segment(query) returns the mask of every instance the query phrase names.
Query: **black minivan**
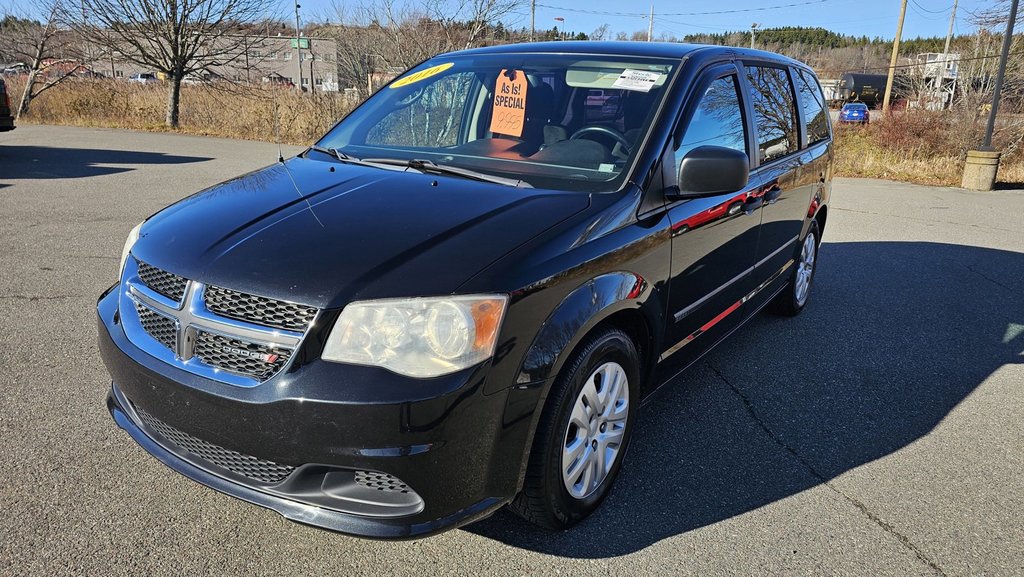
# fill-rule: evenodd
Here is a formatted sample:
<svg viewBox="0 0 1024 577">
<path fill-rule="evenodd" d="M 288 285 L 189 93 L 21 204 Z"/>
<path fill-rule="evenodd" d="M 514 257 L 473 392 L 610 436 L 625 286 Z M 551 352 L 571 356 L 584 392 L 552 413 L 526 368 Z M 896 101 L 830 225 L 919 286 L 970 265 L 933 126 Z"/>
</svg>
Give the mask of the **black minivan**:
<svg viewBox="0 0 1024 577">
<path fill-rule="evenodd" d="M 98 301 L 99 347 L 113 382 L 107 405 L 115 421 L 152 455 L 189 478 L 304 523 L 356 535 L 384 538 L 414 538 L 472 522 L 506 505 L 533 522 L 552 529 L 568 528 L 595 510 L 612 488 L 638 418 L 640 402 L 768 304 L 783 314 L 798 314 L 808 300 L 827 212 L 833 155 L 827 109 L 815 74 L 800 62 L 766 52 L 721 47 L 649 43 L 558 42 L 481 48 L 441 55 L 422 63 L 379 90 L 300 155 L 200 192 L 154 214 L 132 230 L 122 252 L 120 279 Z"/>
</svg>

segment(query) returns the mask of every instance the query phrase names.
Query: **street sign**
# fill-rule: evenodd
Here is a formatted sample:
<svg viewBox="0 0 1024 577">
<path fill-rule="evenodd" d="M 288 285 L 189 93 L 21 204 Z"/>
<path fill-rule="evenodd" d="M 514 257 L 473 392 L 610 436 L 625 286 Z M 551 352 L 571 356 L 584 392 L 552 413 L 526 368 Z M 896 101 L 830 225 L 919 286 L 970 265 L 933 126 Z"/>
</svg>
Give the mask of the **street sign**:
<svg viewBox="0 0 1024 577">
<path fill-rule="evenodd" d="M 292 48 L 309 49 L 309 38 L 302 38 L 297 40 L 293 38 L 290 42 Z"/>
</svg>

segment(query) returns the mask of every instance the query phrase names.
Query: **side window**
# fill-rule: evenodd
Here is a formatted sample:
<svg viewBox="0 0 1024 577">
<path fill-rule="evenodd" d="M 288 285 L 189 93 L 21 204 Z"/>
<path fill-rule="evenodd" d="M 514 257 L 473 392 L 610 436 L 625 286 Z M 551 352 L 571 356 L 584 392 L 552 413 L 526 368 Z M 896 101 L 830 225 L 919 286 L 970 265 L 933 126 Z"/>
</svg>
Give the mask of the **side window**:
<svg viewBox="0 0 1024 577">
<path fill-rule="evenodd" d="M 755 66 L 747 68 L 747 78 L 751 86 L 754 121 L 757 129 L 760 162 L 768 162 L 798 150 L 799 143 L 796 119 L 795 101 L 787 70 L 780 68 Z"/>
<path fill-rule="evenodd" d="M 706 145 L 722 146 L 746 152 L 746 134 L 736 80 L 735 76 L 727 76 L 713 81 L 704 93 L 684 133 L 681 144 L 675 151 L 676 166 L 692 148 Z"/>
<path fill-rule="evenodd" d="M 809 145 L 829 138 L 829 121 L 825 109 L 824 98 L 816 81 L 809 72 L 802 70 L 797 70 L 796 84 L 803 113 L 808 142 Z"/>
<path fill-rule="evenodd" d="M 410 92 L 406 99 L 409 104 L 388 114 L 369 130 L 365 144 L 435 147 L 452 146 L 457 144 L 465 106 L 470 104 L 468 94 L 475 75 L 471 72 L 450 74 Z"/>
</svg>

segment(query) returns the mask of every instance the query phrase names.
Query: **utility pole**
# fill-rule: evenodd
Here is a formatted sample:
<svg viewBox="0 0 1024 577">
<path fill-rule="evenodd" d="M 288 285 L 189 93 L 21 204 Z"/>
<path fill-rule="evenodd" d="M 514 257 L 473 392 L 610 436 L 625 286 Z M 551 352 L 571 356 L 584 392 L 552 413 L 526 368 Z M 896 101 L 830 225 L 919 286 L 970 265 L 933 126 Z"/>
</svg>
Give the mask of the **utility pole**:
<svg viewBox="0 0 1024 577">
<path fill-rule="evenodd" d="M 654 10 L 654 6 L 652 2 L 650 9 L 649 20 L 648 32 L 647 37 L 647 41 L 650 42 L 653 40 L 653 26 Z"/>
<path fill-rule="evenodd" d="M 888 114 L 890 107 L 890 103 L 895 73 L 895 69 L 898 60 L 899 48 L 906 11 L 907 5 L 907 0 L 902 0 L 901 7 L 896 34 L 893 45 L 883 103 L 883 114 Z"/>
<path fill-rule="evenodd" d="M 295 4 L 295 36 L 297 59 L 298 81 L 296 88 L 301 94 L 302 91 L 302 83 L 303 77 L 302 68 L 300 26 L 299 11 L 300 5 L 297 1 Z"/>
<path fill-rule="evenodd" d="M 1011 0 L 1009 16 L 1003 41 L 990 110 L 983 143 L 977 150 L 968 150 L 965 162 L 961 187 L 977 190 L 992 190 L 996 180 L 1001 154 L 992 148 L 992 139 L 1008 57 L 1013 39 L 1013 32 L 1020 0 Z"/>
<path fill-rule="evenodd" d="M 949 66 L 948 56 L 952 37 L 954 29 L 956 13 L 958 5 L 958 0 L 954 0 L 948 31 L 944 46 L 942 61 L 942 70 L 941 75 L 937 83 L 937 94 L 941 96 L 944 86 L 944 82 L 946 71 Z M 953 102 L 954 90 L 950 91 L 949 105 L 952 106 Z M 955 87 L 956 76 L 953 81 Z M 944 107 L 944 99 L 942 103 Z"/>
<path fill-rule="evenodd" d="M 1006 30 L 1004 35 L 1002 48 L 995 82 L 992 102 L 984 139 L 981 150 L 992 151 L 992 137 L 1000 99 L 1001 90 L 1005 74 L 1008 56 L 1012 43 L 1014 26 L 1017 15 L 1019 0 L 1012 0 Z"/>
<path fill-rule="evenodd" d="M 530 11 L 530 34 L 529 39 L 532 43 L 535 39 L 535 14 L 536 4 L 535 0 L 531 0 Z"/>
<path fill-rule="evenodd" d="M 314 69 L 315 55 L 313 49 L 312 41 L 310 38 L 309 41 L 308 50 L 310 55 L 309 64 L 310 71 L 309 72 L 309 91 L 312 95 L 315 91 Z"/>
<path fill-rule="evenodd" d="M 750 48 L 753 49 L 755 48 L 755 37 L 756 29 L 759 27 L 759 23 L 754 22 L 756 23 L 752 23 L 751 28 L 751 39 Z"/>
<path fill-rule="evenodd" d="M 956 14 L 958 5 L 958 0 L 954 0 L 947 36 L 945 42 L 943 54 L 945 55 L 949 53 L 950 46 L 953 33 L 954 29 Z"/>
</svg>

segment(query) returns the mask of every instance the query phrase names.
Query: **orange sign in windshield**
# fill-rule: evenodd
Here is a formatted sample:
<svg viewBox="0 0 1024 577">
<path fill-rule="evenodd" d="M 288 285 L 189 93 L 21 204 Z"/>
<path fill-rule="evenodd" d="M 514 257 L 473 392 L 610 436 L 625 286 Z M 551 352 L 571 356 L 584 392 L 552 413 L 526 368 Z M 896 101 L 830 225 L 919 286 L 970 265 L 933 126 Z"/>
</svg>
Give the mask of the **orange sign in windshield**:
<svg viewBox="0 0 1024 577">
<path fill-rule="evenodd" d="M 522 136 L 525 120 L 525 106 L 528 86 L 525 74 L 521 71 L 503 69 L 497 78 L 493 103 L 490 132 L 517 137 Z"/>
</svg>

